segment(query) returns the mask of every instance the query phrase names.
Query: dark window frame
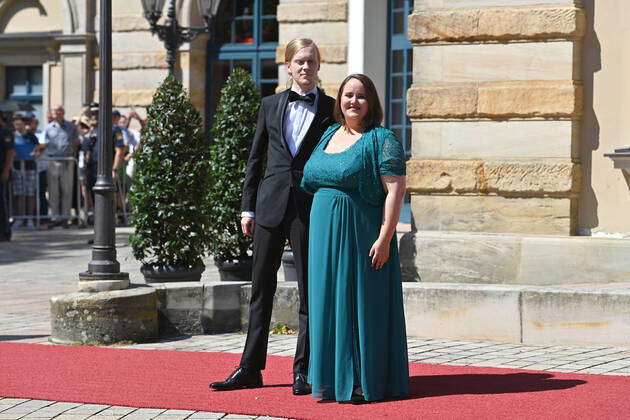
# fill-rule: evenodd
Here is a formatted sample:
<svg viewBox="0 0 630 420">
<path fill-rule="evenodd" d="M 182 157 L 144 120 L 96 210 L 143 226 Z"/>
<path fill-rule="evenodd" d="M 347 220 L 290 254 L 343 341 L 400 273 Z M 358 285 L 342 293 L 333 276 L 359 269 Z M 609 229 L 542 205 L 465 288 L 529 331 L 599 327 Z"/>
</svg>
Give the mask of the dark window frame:
<svg viewBox="0 0 630 420">
<path fill-rule="evenodd" d="M 252 43 L 236 43 L 238 42 L 208 44 L 206 103 L 206 132 L 209 132 L 217 104 L 214 99 L 219 97 L 218 86 L 213 69 L 217 61 L 227 61 L 230 71 L 235 67 L 234 61 L 250 61 L 250 68 L 254 81 L 259 87 L 263 84 L 278 86 L 278 75 L 274 78 L 262 78 L 263 60 L 273 60 L 275 64 L 276 51 L 278 44 L 277 40 L 272 42 L 262 42 L 262 26 L 264 20 L 275 19 L 277 15 L 262 14 L 264 0 L 251 0 L 253 14 L 245 16 L 235 16 L 237 6 L 235 1 L 227 0 L 222 3 L 217 20 L 230 21 L 231 29 L 230 37 L 233 42 L 236 36 L 235 31 L 237 21 L 248 20 L 253 20 L 253 36 Z M 227 19 L 222 15 L 228 13 Z M 229 12 L 226 8 L 230 8 Z"/>
<path fill-rule="evenodd" d="M 397 0 L 388 0 L 387 31 L 387 67 L 385 113 L 385 126 L 400 134 L 401 141 L 405 147 L 405 152 L 409 156 L 411 152 L 411 125 L 410 120 L 406 113 L 406 94 L 412 82 L 412 68 L 413 52 L 412 45 L 407 38 L 407 17 L 413 10 L 413 0 L 401 0 L 402 7 L 395 7 Z M 403 31 L 399 33 L 394 33 L 395 15 L 403 15 Z M 395 72 L 394 56 L 399 51 L 402 55 L 402 71 Z M 402 96 L 394 96 L 394 80 L 399 80 L 403 83 L 400 89 L 402 92 Z M 399 123 L 394 124 L 394 111 L 395 107 L 400 107 L 397 115 L 400 119 Z"/>
</svg>

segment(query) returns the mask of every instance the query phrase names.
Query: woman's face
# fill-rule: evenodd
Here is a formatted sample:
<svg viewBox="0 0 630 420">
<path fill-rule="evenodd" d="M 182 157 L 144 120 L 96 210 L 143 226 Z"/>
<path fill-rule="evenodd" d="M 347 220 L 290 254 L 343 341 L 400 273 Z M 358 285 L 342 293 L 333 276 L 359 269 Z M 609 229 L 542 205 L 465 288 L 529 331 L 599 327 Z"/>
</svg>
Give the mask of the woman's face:
<svg viewBox="0 0 630 420">
<path fill-rule="evenodd" d="M 357 122 L 361 122 L 366 116 L 368 112 L 368 105 L 364 85 L 357 79 L 351 78 L 344 86 L 341 98 L 341 104 L 340 104 L 342 112 L 346 121 Z"/>
</svg>

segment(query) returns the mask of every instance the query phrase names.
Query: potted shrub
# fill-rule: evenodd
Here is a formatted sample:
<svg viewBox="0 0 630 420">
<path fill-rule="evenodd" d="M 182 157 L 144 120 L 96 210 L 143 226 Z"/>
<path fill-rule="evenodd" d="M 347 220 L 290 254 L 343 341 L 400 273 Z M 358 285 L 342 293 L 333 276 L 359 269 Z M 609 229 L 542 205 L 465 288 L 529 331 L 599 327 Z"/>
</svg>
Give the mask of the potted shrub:
<svg viewBox="0 0 630 420">
<path fill-rule="evenodd" d="M 210 148 L 211 176 L 213 180 L 213 186 L 209 193 L 208 201 L 212 204 L 209 214 L 210 218 L 209 231 L 209 253 L 213 255 L 222 280 L 251 280 L 251 258 L 249 254 L 252 239 L 242 234 L 240 223 L 240 208 L 242 188 L 250 146 L 255 132 L 260 96 L 259 90 L 249 73 L 237 67 L 229 77 L 221 93 L 212 127 L 213 143 Z"/>
<path fill-rule="evenodd" d="M 188 94 L 174 77 L 168 76 L 154 94 L 152 104 L 147 108 L 148 121 L 142 132 L 142 146 L 135 156 L 137 169 L 130 194 L 135 232 L 129 237 L 134 256 L 143 263 L 141 270 L 147 283 L 174 281 L 199 281 L 205 268 L 203 262 L 208 240 L 208 209 L 210 205 L 207 198 L 210 182 L 209 150 L 203 134 L 201 116 L 190 100 Z"/>
</svg>

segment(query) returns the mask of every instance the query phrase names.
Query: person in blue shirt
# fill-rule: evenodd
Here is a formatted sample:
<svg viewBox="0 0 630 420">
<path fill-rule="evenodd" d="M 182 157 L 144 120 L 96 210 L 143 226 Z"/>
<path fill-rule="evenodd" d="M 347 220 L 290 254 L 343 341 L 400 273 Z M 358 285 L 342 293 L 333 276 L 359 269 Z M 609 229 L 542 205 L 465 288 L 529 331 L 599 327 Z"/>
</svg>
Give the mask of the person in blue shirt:
<svg viewBox="0 0 630 420">
<path fill-rule="evenodd" d="M 80 144 L 76 127 L 72 122 L 65 120 L 65 111 L 63 105 L 55 105 L 51 110 L 53 119 L 45 129 L 45 140 L 46 156 L 48 160 L 47 178 L 51 226 L 62 225 L 68 228 L 71 224 L 71 212 L 73 200 L 73 187 L 76 176 L 75 153 Z"/>
<path fill-rule="evenodd" d="M 13 165 L 12 180 L 11 184 L 14 200 L 14 216 L 18 217 L 15 223 L 16 228 L 24 227 L 32 229 L 34 225 L 32 217 L 36 214 L 35 210 L 37 186 L 38 181 L 35 157 L 39 156 L 40 152 L 38 139 L 33 133 L 26 130 L 26 122 L 24 116 L 20 114 L 15 114 L 12 120 L 14 129 L 13 136 L 15 148 L 15 157 Z"/>
<path fill-rule="evenodd" d="M 5 199 L 6 186 L 8 183 L 10 176 L 10 171 L 12 167 L 15 154 L 15 147 L 12 133 L 8 130 L 1 126 L 0 127 L 0 242 L 9 241 L 11 237 L 11 231 L 8 219 L 8 211 Z"/>
</svg>

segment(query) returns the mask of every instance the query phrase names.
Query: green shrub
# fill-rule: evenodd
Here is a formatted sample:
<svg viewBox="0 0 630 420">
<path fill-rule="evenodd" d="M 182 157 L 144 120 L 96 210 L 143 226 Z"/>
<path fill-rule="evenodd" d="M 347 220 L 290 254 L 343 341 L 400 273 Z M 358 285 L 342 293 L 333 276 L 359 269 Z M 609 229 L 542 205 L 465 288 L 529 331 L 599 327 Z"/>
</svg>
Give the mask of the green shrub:
<svg viewBox="0 0 630 420">
<path fill-rule="evenodd" d="M 143 130 L 140 151 L 135 155 L 137 169 L 129 198 L 133 208 L 133 224 L 135 231 L 130 238 L 135 258 L 148 265 L 164 266 L 169 265 L 193 267 L 203 265 L 202 258 L 205 253 L 208 241 L 208 211 L 210 204 L 207 200 L 210 181 L 209 149 L 204 137 L 200 114 L 191 102 L 181 83 L 169 75 L 154 94 L 152 103 L 147 109 L 148 121 Z"/>
<path fill-rule="evenodd" d="M 245 258 L 251 246 L 251 238 L 242 234 L 240 224 L 240 206 L 243 182 L 249 150 L 255 132 L 260 96 L 259 89 L 255 84 L 250 74 L 243 69 L 237 68 L 231 74 L 222 90 L 212 129 L 214 141 L 210 148 L 211 176 L 214 181 L 213 186 L 209 194 L 209 200 L 212 204 L 210 211 L 210 229 L 209 252 L 220 262 Z"/>
</svg>

